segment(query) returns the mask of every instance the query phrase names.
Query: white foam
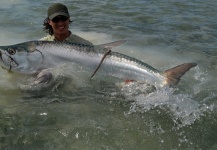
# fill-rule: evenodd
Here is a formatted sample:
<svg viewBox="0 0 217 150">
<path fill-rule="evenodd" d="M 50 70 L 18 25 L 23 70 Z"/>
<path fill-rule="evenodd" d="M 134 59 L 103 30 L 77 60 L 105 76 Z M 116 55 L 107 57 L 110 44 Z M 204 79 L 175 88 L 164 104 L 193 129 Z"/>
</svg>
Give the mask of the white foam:
<svg viewBox="0 0 217 150">
<path fill-rule="evenodd" d="M 203 116 L 205 112 L 209 111 L 213 111 L 214 105 L 210 105 L 210 106 L 204 104 L 200 104 L 196 101 L 192 99 L 189 95 L 185 94 L 173 94 L 173 89 L 169 88 L 163 88 L 156 90 L 156 91 L 149 94 L 148 95 L 140 94 L 136 96 L 134 94 L 134 101 L 135 101 L 130 108 L 129 112 L 127 113 L 129 114 L 137 112 L 146 112 L 152 110 L 150 109 L 159 108 L 166 111 L 170 110 L 169 111 L 169 113 L 174 122 L 179 126 L 177 127 L 183 127 L 187 125 L 191 125 L 192 124 L 202 116 Z"/>
</svg>

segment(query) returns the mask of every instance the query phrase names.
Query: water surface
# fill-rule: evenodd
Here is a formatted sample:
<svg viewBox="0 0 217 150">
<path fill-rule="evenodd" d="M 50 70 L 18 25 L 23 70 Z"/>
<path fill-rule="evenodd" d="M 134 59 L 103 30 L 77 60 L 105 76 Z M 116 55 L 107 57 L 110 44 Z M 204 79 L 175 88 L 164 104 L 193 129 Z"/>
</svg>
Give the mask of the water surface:
<svg viewBox="0 0 217 150">
<path fill-rule="evenodd" d="M 75 149 L 112 150 L 121 149 L 125 150 L 152 149 L 217 149 L 217 113 L 216 109 L 217 91 L 216 81 L 217 67 L 216 39 L 217 35 L 216 9 L 217 3 L 213 0 L 202 1 L 170 0 L 161 1 L 157 0 L 150 1 L 144 0 L 120 0 L 116 1 L 80 0 L 68 1 L 70 0 L 54 1 L 46 0 L 42 1 L 28 0 L 11 0 L 0 2 L 0 33 L 0 45 L 9 45 L 31 40 L 36 40 L 46 35 L 43 31 L 42 23 L 46 16 L 47 7 L 53 2 L 62 2 L 68 6 L 73 22 L 70 27 L 72 32 L 85 38 L 97 45 L 104 43 L 125 39 L 127 43 L 113 49 L 141 60 L 160 70 L 165 70 L 186 62 L 196 62 L 198 66 L 189 71 L 182 79 L 177 87 L 169 88 L 164 88 L 154 91 L 145 93 L 150 87 L 132 84 L 121 90 L 115 85 L 115 81 L 109 78 L 102 80 L 99 76 L 91 80 L 87 80 L 87 72 L 81 72 L 75 73 L 72 66 L 61 66 L 56 69 L 57 80 L 51 85 L 43 87 L 29 87 L 28 82 L 35 77 L 10 73 L 0 68 L 0 149 L 16 150 L 27 149 Z"/>
</svg>

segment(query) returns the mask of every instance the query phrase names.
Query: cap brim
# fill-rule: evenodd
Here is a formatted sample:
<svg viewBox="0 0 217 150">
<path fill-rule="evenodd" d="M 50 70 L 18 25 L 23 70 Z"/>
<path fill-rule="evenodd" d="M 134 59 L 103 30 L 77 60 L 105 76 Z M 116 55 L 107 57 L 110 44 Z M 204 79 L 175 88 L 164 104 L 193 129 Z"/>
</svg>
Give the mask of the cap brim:
<svg viewBox="0 0 217 150">
<path fill-rule="evenodd" d="M 49 16 L 49 20 L 50 18 L 51 20 L 57 16 L 61 16 L 70 17 L 69 14 L 62 12 L 57 12 L 59 13 L 55 13 Z"/>
</svg>

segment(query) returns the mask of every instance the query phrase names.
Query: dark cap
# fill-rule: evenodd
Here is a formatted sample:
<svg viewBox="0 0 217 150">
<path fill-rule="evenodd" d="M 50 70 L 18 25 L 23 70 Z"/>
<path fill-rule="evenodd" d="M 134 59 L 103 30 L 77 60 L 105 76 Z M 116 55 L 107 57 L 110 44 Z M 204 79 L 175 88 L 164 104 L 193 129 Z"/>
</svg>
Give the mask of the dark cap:
<svg viewBox="0 0 217 150">
<path fill-rule="evenodd" d="M 62 15 L 60 16 L 70 17 L 69 12 L 68 14 L 68 10 L 66 6 L 60 3 L 55 3 L 51 5 L 48 9 L 47 15 L 48 13 L 48 18 L 52 20 L 54 18 L 57 16 Z"/>
</svg>

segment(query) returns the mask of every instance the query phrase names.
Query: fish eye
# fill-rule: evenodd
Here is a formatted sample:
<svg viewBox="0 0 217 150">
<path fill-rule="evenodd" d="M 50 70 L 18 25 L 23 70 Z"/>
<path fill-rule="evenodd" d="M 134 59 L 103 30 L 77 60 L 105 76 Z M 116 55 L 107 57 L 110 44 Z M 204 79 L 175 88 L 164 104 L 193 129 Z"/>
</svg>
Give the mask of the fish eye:
<svg viewBox="0 0 217 150">
<path fill-rule="evenodd" d="M 16 52 L 17 51 L 11 48 L 8 48 L 7 52 L 11 55 L 14 55 Z"/>
</svg>

